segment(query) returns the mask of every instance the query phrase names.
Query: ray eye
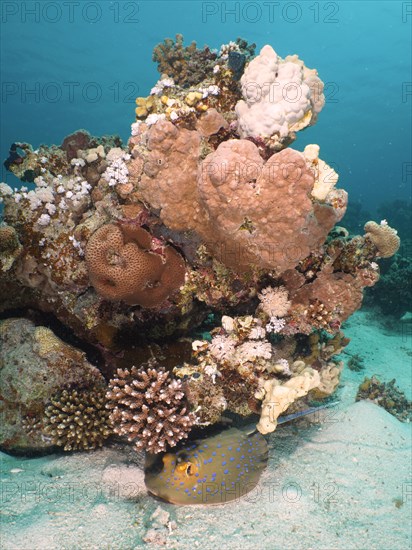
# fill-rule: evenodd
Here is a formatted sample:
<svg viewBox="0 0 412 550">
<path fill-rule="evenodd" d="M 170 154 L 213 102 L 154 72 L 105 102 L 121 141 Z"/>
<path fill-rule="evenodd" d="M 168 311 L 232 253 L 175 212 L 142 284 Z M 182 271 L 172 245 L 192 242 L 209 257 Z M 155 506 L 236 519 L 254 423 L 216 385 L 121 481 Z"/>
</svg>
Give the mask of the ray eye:
<svg viewBox="0 0 412 550">
<path fill-rule="evenodd" d="M 194 474 L 193 467 L 193 465 L 189 463 L 186 470 L 187 475 L 191 476 L 192 475 Z"/>
</svg>

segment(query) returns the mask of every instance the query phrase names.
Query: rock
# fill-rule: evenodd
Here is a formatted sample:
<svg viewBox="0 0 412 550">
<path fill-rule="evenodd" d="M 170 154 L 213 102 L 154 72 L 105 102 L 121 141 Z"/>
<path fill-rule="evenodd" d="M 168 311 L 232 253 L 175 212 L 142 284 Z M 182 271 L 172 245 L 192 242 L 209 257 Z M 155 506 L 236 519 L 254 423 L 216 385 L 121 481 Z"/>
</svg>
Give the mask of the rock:
<svg viewBox="0 0 412 550">
<path fill-rule="evenodd" d="M 105 383 L 102 374 L 87 361 L 84 353 L 63 342 L 47 327 L 34 325 L 30 320 L 13 318 L 0 322 L 0 412 L 2 419 L 0 430 L 0 447 L 3 451 L 15 453 L 26 453 L 53 450 L 53 445 L 50 439 L 42 433 L 42 422 L 45 405 L 55 394 L 68 387 L 87 387 Z"/>
</svg>

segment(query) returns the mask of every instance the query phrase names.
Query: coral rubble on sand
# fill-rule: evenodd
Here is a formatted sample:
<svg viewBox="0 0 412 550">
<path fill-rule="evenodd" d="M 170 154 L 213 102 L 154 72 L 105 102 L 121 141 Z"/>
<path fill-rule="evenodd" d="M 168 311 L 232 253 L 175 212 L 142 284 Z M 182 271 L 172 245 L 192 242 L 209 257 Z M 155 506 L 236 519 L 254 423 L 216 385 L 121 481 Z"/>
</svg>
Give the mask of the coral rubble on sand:
<svg viewBox="0 0 412 550">
<path fill-rule="evenodd" d="M 395 378 L 389 382 L 381 382 L 375 375 L 370 378 L 366 377 L 359 387 L 357 392 L 356 401 L 365 400 L 369 400 L 380 406 L 403 422 L 412 422 L 412 402 L 408 400 L 403 392 L 395 385 L 396 381 Z"/>
<path fill-rule="evenodd" d="M 181 34 L 158 45 L 153 54 L 161 76 L 147 97 L 136 98 L 136 117 L 126 146 L 115 135 L 96 139 L 82 129 L 65 138 L 62 144 L 33 149 L 28 143 L 13 143 L 4 166 L 26 184 L 17 190 L 0 183 L 4 212 L 0 230 L 0 287 L 1 313 L 37 311 L 37 319 L 53 319 L 65 332 L 100 354 L 99 366 L 110 386 L 105 398 L 103 376 L 87 362 L 84 353 L 62 343 L 50 330 L 19 319 L 5 320 L 0 328 L 3 344 L 0 367 L 4 385 L 2 448 L 12 451 L 42 449 L 60 445 L 68 449 L 89 449 L 102 444 L 111 431 L 134 442 L 136 447 L 159 453 L 188 436 L 192 428 L 217 423 L 225 411 L 244 416 L 259 414 L 258 428 L 263 434 L 273 431 L 282 412 L 303 407 L 303 399 L 325 399 L 337 389 L 343 364 L 335 357 L 348 342 L 339 327 L 362 304 L 363 290 L 379 281 L 378 259 L 391 257 L 399 248 L 399 236 L 386 222 L 367 221 L 364 235 L 352 237 L 339 224 L 347 208 L 347 192 L 337 187 L 338 175 L 320 156 L 319 145 L 311 144 L 302 151 L 289 147 L 298 133 L 316 122 L 324 106 L 323 84 L 315 69 L 310 69 L 295 55 L 281 59 L 268 44 L 257 54 L 242 38 L 221 47 L 220 51 L 184 45 Z M 189 340 L 192 354 L 162 358 L 166 337 L 178 347 Z M 156 342 L 156 352 L 147 365 L 135 349 Z M 110 418 L 101 412 L 106 399 Z M 199 337 L 207 323 L 210 333 Z"/>
</svg>

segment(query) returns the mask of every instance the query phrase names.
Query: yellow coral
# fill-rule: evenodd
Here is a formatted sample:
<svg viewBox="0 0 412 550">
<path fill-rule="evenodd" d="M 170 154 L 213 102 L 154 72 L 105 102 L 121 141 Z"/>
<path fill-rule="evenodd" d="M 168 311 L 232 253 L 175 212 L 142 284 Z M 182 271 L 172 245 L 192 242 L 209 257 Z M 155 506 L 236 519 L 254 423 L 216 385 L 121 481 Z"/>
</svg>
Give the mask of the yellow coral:
<svg viewBox="0 0 412 550">
<path fill-rule="evenodd" d="M 203 94 L 200 92 L 195 92 L 191 91 L 193 92 L 189 92 L 185 98 L 186 105 L 193 106 L 197 103 L 203 98 Z"/>
<path fill-rule="evenodd" d="M 152 96 L 148 96 L 147 98 L 141 97 L 137 97 L 136 99 L 136 103 L 137 107 L 135 110 L 136 115 L 138 118 L 142 118 L 146 117 L 153 108 L 154 106 L 154 101 Z"/>
<path fill-rule="evenodd" d="M 263 434 L 271 433 L 277 428 L 277 418 L 295 401 L 299 398 L 305 395 L 311 390 L 317 387 L 320 382 L 320 377 L 318 372 L 311 368 L 305 368 L 299 375 L 292 378 L 283 384 L 280 384 L 279 380 L 275 379 L 267 380 L 263 381 L 260 389 L 256 392 L 255 397 L 258 399 L 263 399 L 262 404 L 261 416 L 256 428 Z"/>
<path fill-rule="evenodd" d="M 311 193 L 314 198 L 324 202 L 327 196 L 337 183 L 339 177 L 333 168 L 332 168 L 319 158 L 319 146 L 315 144 L 311 144 L 306 146 L 303 152 L 307 165 L 313 173 L 315 177 L 314 185 Z"/>
<path fill-rule="evenodd" d="M 43 326 L 37 326 L 34 332 L 34 338 L 37 344 L 37 349 L 39 357 L 47 357 L 51 352 L 56 351 L 60 349 L 66 345 L 48 328 Z"/>
<path fill-rule="evenodd" d="M 320 382 L 318 386 L 312 390 L 311 396 L 321 399 L 330 396 L 336 389 L 339 384 L 340 379 L 340 375 L 344 366 L 342 362 L 337 363 L 331 362 L 321 369 L 320 373 Z"/>
</svg>

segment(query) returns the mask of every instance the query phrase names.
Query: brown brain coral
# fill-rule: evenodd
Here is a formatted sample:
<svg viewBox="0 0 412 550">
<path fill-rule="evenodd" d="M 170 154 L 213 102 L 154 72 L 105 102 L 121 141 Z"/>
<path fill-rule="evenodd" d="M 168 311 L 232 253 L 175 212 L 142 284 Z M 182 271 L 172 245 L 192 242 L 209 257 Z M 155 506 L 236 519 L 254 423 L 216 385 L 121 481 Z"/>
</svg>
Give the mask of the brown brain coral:
<svg viewBox="0 0 412 550">
<path fill-rule="evenodd" d="M 400 239 L 397 233 L 397 231 L 385 223 L 378 224 L 374 221 L 370 221 L 365 224 L 364 228 L 366 235 L 373 243 L 377 248 L 379 257 L 386 258 L 393 256 L 399 248 L 400 244 Z"/>
<path fill-rule="evenodd" d="M 138 305 L 149 308 L 159 306 L 184 283 L 185 271 L 184 259 L 170 246 L 165 246 L 160 250 L 153 251 L 151 235 L 143 228 L 134 226 L 107 224 L 96 231 L 88 241 L 85 254 L 90 280 L 97 292 L 107 299 L 112 300 L 121 300 L 131 305 Z"/>
<path fill-rule="evenodd" d="M 170 380 L 168 372 L 161 368 L 157 369 L 149 367 L 146 369 L 133 367 L 129 370 L 117 369 L 117 377 L 110 381 L 107 395 L 108 403 L 107 407 L 111 410 L 110 416 L 115 432 L 119 435 L 127 437 L 129 441 L 135 441 L 136 449 L 144 449 L 149 452 L 154 453 L 165 451 L 167 446 L 174 446 L 182 439 L 186 438 L 195 420 L 195 415 L 187 410 L 181 381 L 176 379 Z"/>
</svg>

